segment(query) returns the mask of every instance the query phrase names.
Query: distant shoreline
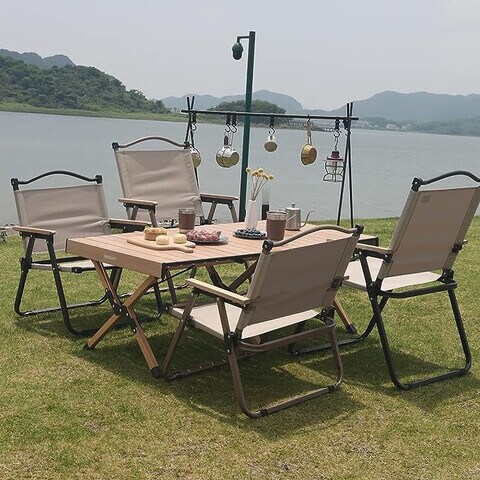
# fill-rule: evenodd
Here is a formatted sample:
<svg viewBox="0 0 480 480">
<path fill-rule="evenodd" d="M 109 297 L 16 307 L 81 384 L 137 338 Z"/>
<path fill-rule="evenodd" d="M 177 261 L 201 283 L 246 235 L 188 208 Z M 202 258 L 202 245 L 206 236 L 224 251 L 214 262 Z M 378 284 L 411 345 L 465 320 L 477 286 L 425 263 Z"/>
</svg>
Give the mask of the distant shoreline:
<svg viewBox="0 0 480 480">
<path fill-rule="evenodd" d="M 186 122 L 187 118 L 185 114 L 175 112 L 163 114 L 158 114 L 146 112 L 122 112 L 107 110 L 97 111 L 73 109 L 38 107 L 26 104 L 10 103 L 0 103 L 0 111 L 15 113 L 26 113 L 56 115 L 77 116 L 99 118 L 106 118 L 159 121 L 182 122 Z M 380 131 L 414 133 L 423 133 L 440 135 L 476 137 L 480 136 L 476 134 L 464 134 L 446 131 L 442 132 L 435 131 L 408 129 L 404 130 L 376 127 L 368 127 L 357 125 L 351 125 L 355 129 L 374 131 Z M 197 118 L 198 123 L 219 124 L 224 122 L 219 118 L 207 118 L 199 115 Z M 304 127 L 282 126 L 279 125 L 278 128 L 302 129 Z M 265 128 L 265 125 L 250 125 L 253 127 Z"/>
</svg>

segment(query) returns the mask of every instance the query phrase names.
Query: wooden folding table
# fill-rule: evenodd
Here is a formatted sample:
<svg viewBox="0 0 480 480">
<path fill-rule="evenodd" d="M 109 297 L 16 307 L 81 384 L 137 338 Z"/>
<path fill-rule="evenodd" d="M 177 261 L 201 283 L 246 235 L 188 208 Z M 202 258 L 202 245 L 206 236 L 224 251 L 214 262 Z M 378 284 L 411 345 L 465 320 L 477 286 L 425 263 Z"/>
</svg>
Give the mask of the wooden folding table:
<svg viewBox="0 0 480 480">
<path fill-rule="evenodd" d="M 143 232 L 138 232 L 90 237 L 67 239 L 66 249 L 68 253 L 92 260 L 102 284 L 105 288 L 114 313 L 97 332 L 85 344 L 85 349 L 93 349 L 122 317 L 128 321 L 152 375 L 159 378 L 162 374 L 160 366 L 149 344 L 142 327 L 137 318 L 133 307 L 144 294 L 158 281 L 171 282 L 171 270 L 188 269 L 196 267 L 207 267 L 213 281 L 221 282 L 214 268 L 218 264 L 237 261 L 255 261 L 261 252 L 263 241 L 234 237 L 235 230 L 244 228 L 244 223 L 229 223 L 204 227 L 209 230 L 220 230 L 229 242 L 217 244 L 198 244 L 191 253 L 174 250 L 153 250 L 129 243 L 128 239 L 143 239 Z M 125 301 L 121 301 L 105 270 L 105 264 L 111 265 L 145 274 L 147 277 Z M 282 248 L 293 248 L 325 241 L 345 235 L 334 231 L 318 231 Z M 254 264 L 229 286 L 235 289 L 253 272 Z M 376 237 L 362 235 L 362 241 L 375 241 Z M 173 237 L 177 230 L 169 228 L 169 236 Z M 291 236 L 298 232 L 286 231 L 286 236 Z M 265 230 L 265 224 L 260 222 L 259 228 Z M 308 225 L 303 229 L 309 229 Z"/>
</svg>

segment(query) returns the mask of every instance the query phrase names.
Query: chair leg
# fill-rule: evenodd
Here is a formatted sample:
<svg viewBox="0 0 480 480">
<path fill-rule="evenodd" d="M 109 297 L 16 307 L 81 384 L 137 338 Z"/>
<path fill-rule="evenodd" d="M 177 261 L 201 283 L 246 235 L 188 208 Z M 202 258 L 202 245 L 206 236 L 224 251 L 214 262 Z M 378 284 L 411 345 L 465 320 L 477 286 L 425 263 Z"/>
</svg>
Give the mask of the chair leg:
<svg viewBox="0 0 480 480">
<path fill-rule="evenodd" d="M 22 317 L 45 313 L 56 312 L 61 311 L 64 323 L 68 331 L 74 335 L 81 336 L 90 336 L 98 329 L 94 328 L 78 330 L 72 326 L 69 315 L 70 308 L 77 308 L 87 306 L 93 306 L 102 304 L 107 298 L 106 294 L 101 299 L 70 305 L 67 304 L 60 273 L 59 264 L 57 260 L 52 241 L 46 240 L 55 284 L 60 305 L 41 309 L 22 310 L 21 307 L 24 291 L 28 275 L 31 269 L 32 261 L 32 255 L 35 239 L 34 237 L 30 237 L 28 241 L 25 257 L 21 259 L 21 272 L 14 305 L 14 309 L 17 314 Z M 113 271 L 111 272 L 117 286 L 120 279 L 120 273 Z"/>
<path fill-rule="evenodd" d="M 195 290 L 190 296 L 183 313 L 182 318 L 178 325 L 174 335 L 171 341 L 164 359 L 162 366 L 163 377 L 168 380 L 172 380 L 180 377 L 175 374 L 169 374 L 169 370 L 171 363 L 173 357 L 175 353 L 180 339 L 189 320 L 190 313 L 198 297 L 198 293 Z"/>
<path fill-rule="evenodd" d="M 233 201 L 230 203 L 228 203 L 228 208 L 229 208 L 233 223 L 237 223 L 238 221 L 238 216 Z"/>
<path fill-rule="evenodd" d="M 235 345 L 227 353 L 237 401 L 242 412 L 250 418 L 256 418 L 263 417 L 306 401 L 338 390 L 343 380 L 343 366 L 336 338 L 335 327 L 333 326 L 327 331 L 333 356 L 333 361 L 336 372 L 336 381 L 332 384 L 318 389 L 272 405 L 258 410 L 251 410 L 247 404 L 239 367 L 237 349 Z"/>
<path fill-rule="evenodd" d="M 403 383 L 400 379 L 395 366 L 393 356 L 389 344 L 383 319 L 381 310 L 375 296 L 371 301 L 382 347 L 386 361 L 389 374 L 394 385 L 401 390 L 407 390 L 440 381 L 450 378 L 464 375 L 468 372 L 471 366 L 471 355 L 467 339 L 457 301 L 453 289 L 449 289 L 448 292 L 452 309 L 461 343 L 465 357 L 465 365 L 461 368 L 455 369 L 442 374 L 413 381 L 408 383 Z"/>
</svg>

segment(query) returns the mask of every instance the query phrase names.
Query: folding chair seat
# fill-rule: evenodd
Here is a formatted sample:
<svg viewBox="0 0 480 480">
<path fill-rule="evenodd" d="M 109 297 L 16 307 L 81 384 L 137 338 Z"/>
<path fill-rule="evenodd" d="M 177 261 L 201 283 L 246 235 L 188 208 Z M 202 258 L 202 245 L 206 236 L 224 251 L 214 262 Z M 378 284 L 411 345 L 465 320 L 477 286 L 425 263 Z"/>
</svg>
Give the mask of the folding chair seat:
<svg viewBox="0 0 480 480">
<path fill-rule="evenodd" d="M 174 309 L 173 313 L 182 318 L 173 337 L 163 364 L 163 374 L 166 379 L 175 379 L 206 369 L 202 366 L 177 373 L 170 373 L 170 365 L 183 331 L 187 325 L 191 324 L 223 342 L 231 372 L 238 404 L 243 413 L 253 418 L 266 415 L 338 389 L 343 379 L 343 370 L 335 334 L 335 325 L 332 317 L 332 304 L 363 227 L 348 230 L 337 226 L 317 226 L 280 242 L 265 241 L 247 295 L 241 295 L 195 279 L 188 279 L 187 283 L 194 288 L 184 310 Z M 249 354 L 266 351 L 320 335 L 326 335 L 333 354 L 337 380 L 332 384 L 258 410 L 251 410 L 247 405 L 237 360 L 242 353 Z M 309 245 L 295 245 L 296 240 L 319 230 L 333 230 L 344 232 L 340 239 Z M 215 303 L 197 306 L 196 301 L 201 293 L 215 298 Z M 257 337 L 276 331 L 275 338 L 259 343 Z M 319 320 L 309 329 L 304 331 L 299 327 L 312 318 Z M 285 327 L 297 327 L 294 333 L 286 333 Z"/>
<path fill-rule="evenodd" d="M 177 220 L 179 208 L 194 208 L 200 223 L 212 223 L 217 206 L 222 204 L 228 206 L 233 222 L 238 222 L 234 201 L 238 200 L 237 196 L 199 193 L 197 172 L 193 164 L 191 150 L 188 143 L 181 144 L 165 138 L 156 136 L 149 136 L 135 140 L 124 145 L 120 145 L 116 142 L 112 143 L 120 179 L 123 195 L 119 200 L 127 209 L 129 219 L 149 218 L 153 225 L 173 225 Z M 171 150 L 128 150 L 128 148 L 140 143 L 153 140 L 164 141 L 179 148 Z M 204 216 L 203 203 L 209 203 L 210 207 L 207 217 Z"/>
<path fill-rule="evenodd" d="M 344 284 L 367 292 L 372 310 L 371 321 L 363 334 L 343 343 L 355 343 L 366 338 L 376 325 L 390 376 L 397 389 L 407 389 L 465 374 L 471 367 L 471 355 L 462 319 L 455 294 L 457 286 L 452 267 L 457 256 L 465 242 L 465 235 L 480 203 L 480 186 L 420 190 L 420 188 L 447 178 L 459 176 L 466 176 L 478 183 L 480 178 L 468 172 L 456 171 L 425 181 L 418 178 L 413 179 L 412 187 L 388 248 L 384 248 L 358 244 L 357 249 L 359 258 L 347 268 L 347 279 Z M 389 299 L 405 299 L 444 291 L 448 294 L 465 361 L 463 367 L 451 369 L 445 373 L 409 382 L 401 381 L 395 364 L 382 313 Z M 419 310 L 417 317 L 410 320 L 411 329 L 427 314 Z"/>
<path fill-rule="evenodd" d="M 89 329 L 79 330 L 73 327 L 70 320 L 69 309 L 76 307 L 101 304 L 106 300 L 106 296 L 99 299 L 75 304 L 67 304 L 60 273 L 66 272 L 78 274 L 95 270 L 93 263 L 87 259 L 63 255 L 66 238 L 102 235 L 110 234 L 112 228 L 121 228 L 125 231 L 143 229 L 149 222 L 109 219 L 103 189 L 102 179 L 100 175 L 90 178 L 71 172 L 58 170 L 45 173 L 25 181 L 12 178 L 11 183 L 13 187 L 19 225 L 12 228 L 19 232 L 24 241 L 25 256 L 20 259 L 21 273 L 14 306 L 15 311 L 20 317 L 61 310 L 66 329 L 74 335 L 89 335 L 96 330 Z M 51 307 L 28 310 L 22 310 L 22 302 L 27 278 L 30 270 L 49 271 L 53 273 L 59 304 Z M 22 187 L 48 177 L 47 183 L 58 185 L 62 179 L 62 186 L 46 186 L 31 188 Z M 121 273 L 120 269 L 110 268 L 113 282 L 118 285 Z M 66 176 L 70 179 L 70 183 L 64 181 Z"/>
</svg>

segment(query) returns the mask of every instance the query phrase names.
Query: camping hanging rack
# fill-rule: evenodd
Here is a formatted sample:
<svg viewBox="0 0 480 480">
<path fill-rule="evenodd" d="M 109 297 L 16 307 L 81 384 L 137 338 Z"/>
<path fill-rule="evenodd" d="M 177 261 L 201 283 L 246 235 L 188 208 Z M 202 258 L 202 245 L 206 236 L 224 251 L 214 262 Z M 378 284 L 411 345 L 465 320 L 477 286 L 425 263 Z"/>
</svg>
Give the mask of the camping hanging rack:
<svg viewBox="0 0 480 480">
<path fill-rule="evenodd" d="M 188 114 L 187 132 L 186 136 L 193 144 L 193 132 L 196 128 L 197 115 L 238 116 L 267 118 L 271 124 L 274 118 L 291 119 L 322 120 L 331 120 L 337 122 L 342 122 L 345 130 L 346 137 L 344 159 L 344 170 L 348 175 L 343 175 L 341 184 L 337 216 L 337 225 L 339 225 L 342 211 L 346 177 L 348 176 L 349 202 L 350 210 L 350 224 L 352 228 L 354 224 L 353 191 L 352 186 L 351 149 L 351 121 L 359 121 L 359 117 L 353 117 L 353 102 L 346 104 L 346 116 L 334 115 L 311 115 L 293 114 L 250 112 L 207 110 L 197 110 L 193 108 L 194 98 L 187 97 L 187 109 L 181 110 L 181 113 Z M 246 200 L 247 178 L 246 168 L 248 167 L 248 155 L 242 157 L 242 164 L 240 188 L 240 218 L 243 219 L 245 210 Z"/>
</svg>

